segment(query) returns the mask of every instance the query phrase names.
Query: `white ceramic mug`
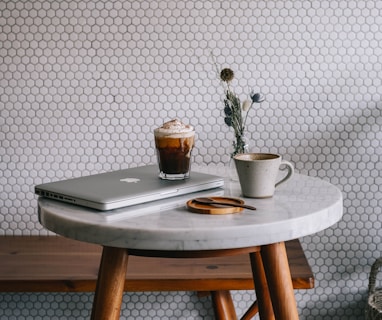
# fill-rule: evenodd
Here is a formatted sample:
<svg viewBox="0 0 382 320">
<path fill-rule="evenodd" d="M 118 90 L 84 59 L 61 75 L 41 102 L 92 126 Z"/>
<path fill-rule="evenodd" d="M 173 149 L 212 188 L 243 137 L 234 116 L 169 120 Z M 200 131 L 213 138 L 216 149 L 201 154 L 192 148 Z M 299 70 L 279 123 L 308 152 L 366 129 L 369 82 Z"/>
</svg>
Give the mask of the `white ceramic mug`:
<svg viewBox="0 0 382 320">
<path fill-rule="evenodd" d="M 237 171 L 242 192 L 244 197 L 259 198 L 263 198 L 272 197 L 277 186 L 286 181 L 294 174 L 294 167 L 290 162 L 283 160 L 281 156 L 277 154 L 261 153 L 245 153 L 243 154 L 237 154 L 234 158 L 236 169 Z M 281 165 L 285 165 L 288 170 L 287 174 L 277 182 L 278 173 Z"/>
</svg>

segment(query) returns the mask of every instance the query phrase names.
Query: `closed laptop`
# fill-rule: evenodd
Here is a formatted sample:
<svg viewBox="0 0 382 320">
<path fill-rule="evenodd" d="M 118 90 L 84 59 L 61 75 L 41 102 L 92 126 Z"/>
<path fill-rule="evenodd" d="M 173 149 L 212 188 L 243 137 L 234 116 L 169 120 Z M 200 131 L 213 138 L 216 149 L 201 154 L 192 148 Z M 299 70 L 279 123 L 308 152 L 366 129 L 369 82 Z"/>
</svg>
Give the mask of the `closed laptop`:
<svg viewBox="0 0 382 320">
<path fill-rule="evenodd" d="M 128 206 L 140 204 L 152 201 L 220 187 L 224 186 L 224 180 L 222 177 L 196 172 L 192 172 L 190 178 L 183 180 L 163 180 L 158 177 L 158 167 L 156 164 L 138 167 L 92 175 L 71 179 L 52 182 L 35 186 L 35 193 L 40 196 L 100 210 L 110 210 Z"/>
</svg>

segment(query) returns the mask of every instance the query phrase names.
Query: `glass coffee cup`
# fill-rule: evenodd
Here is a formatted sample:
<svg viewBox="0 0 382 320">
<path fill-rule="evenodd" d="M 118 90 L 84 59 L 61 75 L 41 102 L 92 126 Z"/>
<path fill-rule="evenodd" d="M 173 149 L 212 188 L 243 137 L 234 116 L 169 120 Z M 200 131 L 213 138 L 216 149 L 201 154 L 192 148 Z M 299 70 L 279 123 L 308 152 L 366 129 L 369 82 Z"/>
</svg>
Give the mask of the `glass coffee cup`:
<svg viewBox="0 0 382 320">
<path fill-rule="evenodd" d="M 157 157 L 159 168 L 159 178 L 167 180 L 178 180 L 190 178 L 191 157 L 191 153 L 194 146 L 195 134 L 194 128 L 181 122 L 178 118 L 165 123 L 160 127 L 154 130 L 155 144 Z"/>
</svg>

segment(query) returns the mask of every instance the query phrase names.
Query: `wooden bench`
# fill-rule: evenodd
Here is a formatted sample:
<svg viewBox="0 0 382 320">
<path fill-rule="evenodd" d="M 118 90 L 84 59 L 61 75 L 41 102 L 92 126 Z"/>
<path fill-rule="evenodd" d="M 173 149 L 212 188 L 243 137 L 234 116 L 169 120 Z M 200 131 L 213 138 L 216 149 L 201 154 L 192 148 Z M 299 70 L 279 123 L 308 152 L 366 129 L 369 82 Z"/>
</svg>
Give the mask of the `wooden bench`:
<svg viewBox="0 0 382 320">
<path fill-rule="evenodd" d="M 102 247 L 56 236 L 0 236 L 0 292 L 95 292 Z M 215 313 L 219 320 L 219 308 L 224 308 L 224 303 L 232 303 L 230 290 L 254 290 L 252 272 L 248 255 L 242 255 L 218 258 L 180 259 L 130 256 L 124 290 L 129 292 L 150 291 L 197 291 L 200 295 L 211 294 Z M 314 287 L 314 277 L 298 240 L 286 242 L 286 245 L 294 289 L 309 289 Z M 257 312 L 257 306 L 255 302 L 241 319 L 252 319 Z"/>
</svg>

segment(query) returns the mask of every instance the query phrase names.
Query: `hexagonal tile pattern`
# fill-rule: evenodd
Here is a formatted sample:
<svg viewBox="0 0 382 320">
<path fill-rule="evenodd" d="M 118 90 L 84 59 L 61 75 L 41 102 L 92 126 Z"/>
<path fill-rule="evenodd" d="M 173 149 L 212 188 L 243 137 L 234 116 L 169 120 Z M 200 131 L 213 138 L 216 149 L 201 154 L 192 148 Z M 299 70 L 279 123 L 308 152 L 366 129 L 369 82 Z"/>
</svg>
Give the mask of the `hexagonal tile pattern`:
<svg viewBox="0 0 382 320">
<path fill-rule="evenodd" d="M 50 235 L 38 222 L 33 185 L 45 182 L 156 162 L 152 130 L 175 116 L 195 126 L 198 138 L 192 159 L 197 164 L 228 164 L 233 133 L 223 121 L 222 92 L 213 60 L 220 67 L 230 66 L 235 72 L 234 89 L 243 100 L 251 88 L 264 92 L 267 100 L 249 113 L 247 126 L 251 150 L 280 153 L 294 164 L 298 172 L 328 180 L 340 187 L 344 196 L 344 218 L 332 228 L 301 240 L 316 277 L 316 289 L 295 292 L 301 319 L 361 319 L 366 301 L 370 265 L 381 255 L 382 149 L 381 145 L 382 41 L 382 2 L 370 0 L 296 0 L 241 1 L 215 0 L 103 1 L 87 0 L 41 1 L 0 1 L 0 235 Z M 84 319 L 89 317 L 92 298 L 90 294 L 0 294 L 0 319 Z M 172 293 L 129 294 L 124 297 L 123 319 L 213 319 L 210 300 L 182 292 Z M 234 301 L 239 314 L 244 312 L 253 297 L 253 292 L 234 292 Z"/>
</svg>

